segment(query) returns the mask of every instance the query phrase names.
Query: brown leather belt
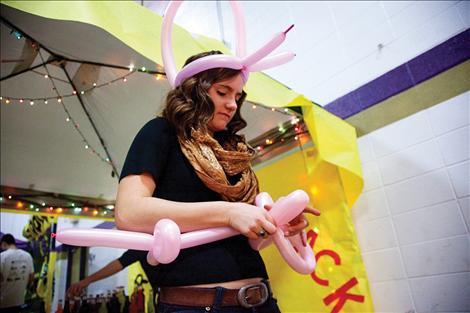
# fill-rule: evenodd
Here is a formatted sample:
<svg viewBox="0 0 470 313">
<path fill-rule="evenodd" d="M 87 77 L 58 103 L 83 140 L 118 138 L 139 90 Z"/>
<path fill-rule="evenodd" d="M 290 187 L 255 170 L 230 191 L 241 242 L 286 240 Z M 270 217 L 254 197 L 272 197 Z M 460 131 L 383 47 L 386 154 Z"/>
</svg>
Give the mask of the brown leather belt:
<svg viewBox="0 0 470 313">
<path fill-rule="evenodd" d="M 202 288 L 180 287 L 163 287 L 159 289 L 158 301 L 163 303 L 170 304 L 188 306 L 209 307 L 214 305 L 216 293 L 216 288 Z M 270 282 L 264 281 L 259 283 L 247 285 L 239 289 L 225 289 L 220 305 L 221 306 L 241 306 L 246 308 L 255 307 L 264 304 L 271 294 L 269 283 Z"/>
</svg>

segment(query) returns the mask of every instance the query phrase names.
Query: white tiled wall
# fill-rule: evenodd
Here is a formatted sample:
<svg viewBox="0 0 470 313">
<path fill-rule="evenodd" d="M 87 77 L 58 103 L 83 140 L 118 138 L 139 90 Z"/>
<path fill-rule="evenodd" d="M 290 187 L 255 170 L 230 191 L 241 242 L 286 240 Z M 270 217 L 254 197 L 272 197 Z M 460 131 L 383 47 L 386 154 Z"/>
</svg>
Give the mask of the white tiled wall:
<svg viewBox="0 0 470 313">
<path fill-rule="evenodd" d="M 430 276 L 410 280 L 412 293 L 415 295 L 414 300 L 415 300 L 416 312 L 469 312 L 470 302 L 470 289 L 469 287 L 470 275 L 468 271 L 467 272 L 445 275 Z"/>
<path fill-rule="evenodd" d="M 406 279 L 395 279 L 382 282 L 370 282 L 371 291 L 376 312 L 413 312 L 412 309 L 414 306 L 411 294 L 409 283 Z"/>
<path fill-rule="evenodd" d="M 470 203 L 470 159 L 469 155 L 470 127 L 470 91 L 447 101 L 396 122 L 362 137 L 357 140 L 363 166 L 365 185 L 363 193 L 353 208 L 353 216 L 370 284 L 376 312 L 470 312 Z M 398 12 L 407 6 L 391 6 L 394 11 Z"/>
</svg>

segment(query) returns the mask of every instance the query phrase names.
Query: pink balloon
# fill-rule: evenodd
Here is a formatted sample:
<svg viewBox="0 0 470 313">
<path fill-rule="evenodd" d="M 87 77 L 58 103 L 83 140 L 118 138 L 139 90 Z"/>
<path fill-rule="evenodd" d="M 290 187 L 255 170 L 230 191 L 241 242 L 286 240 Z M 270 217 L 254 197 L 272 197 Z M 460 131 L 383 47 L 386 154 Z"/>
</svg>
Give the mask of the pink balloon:
<svg viewBox="0 0 470 313">
<path fill-rule="evenodd" d="M 156 224 L 154 229 L 153 244 L 151 248 L 151 252 L 154 258 L 159 262 L 165 264 L 169 263 L 175 260 L 180 252 L 181 246 L 181 236 L 180 230 L 176 223 L 169 219 L 160 219 Z"/>
<path fill-rule="evenodd" d="M 181 244 L 180 234 L 180 230 L 176 223 L 168 219 L 162 219 L 155 224 L 154 235 L 149 234 L 129 231 L 116 230 L 96 229 L 68 228 L 57 232 L 56 237 L 57 241 L 70 245 L 79 246 L 88 246 L 86 247 L 96 246 L 127 249 L 142 250 L 151 252 L 153 258 L 160 263 L 169 263 L 173 261 L 179 253 Z"/>
<path fill-rule="evenodd" d="M 153 236 L 149 234 L 127 231 L 118 230 L 96 229 L 70 228 L 57 232 L 56 237 L 58 241 L 69 245 L 80 246 L 97 246 L 117 248 L 127 249 L 131 247 L 136 250 L 150 250 L 153 243 Z"/>
<path fill-rule="evenodd" d="M 313 252 L 308 246 L 304 246 L 301 237 L 304 237 L 303 242 L 306 242 L 306 235 L 304 231 L 297 235 L 289 237 L 285 237 L 282 225 L 286 224 L 291 220 L 301 213 L 309 201 L 308 195 L 303 190 L 297 190 L 285 197 L 281 197 L 274 205 L 272 199 L 267 193 L 263 192 L 257 195 L 256 200 L 256 206 L 263 207 L 267 204 L 273 204 L 272 208 L 269 212 L 279 226 L 275 234 L 265 239 L 261 238 L 254 240 L 250 239 L 249 241 L 252 248 L 258 251 L 266 247 L 274 241 L 275 244 L 286 262 L 296 271 L 302 274 L 308 274 L 312 273 L 316 265 L 316 261 Z M 302 210 L 290 210 L 291 207 L 302 208 Z"/>
<path fill-rule="evenodd" d="M 179 7 L 183 1 L 170 1 L 170 2 L 165 11 L 162 25 L 161 38 L 162 60 L 163 60 L 166 76 L 171 85 L 174 86 L 174 82 L 176 75 L 176 68 L 173 56 L 172 45 L 172 33 L 173 21 L 177 11 Z"/>
<path fill-rule="evenodd" d="M 255 52 L 246 57 L 246 45 L 244 15 L 238 2 L 234 1 L 230 2 L 235 22 L 236 36 L 236 56 L 223 55 L 218 57 L 212 56 L 207 56 L 197 60 L 187 65 L 178 73 L 175 65 L 172 48 L 172 27 L 174 18 L 179 7 L 183 1 L 171 1 L 165 12 L 162 27 L 161 39 L 162 57 L 164 66 L 168 81 L 172 87 L 177 87 L 186 79 L 200 72 L 213 68 L 224 68 L 224 67 L 241 70 L 245 84 L 251 71 L 255 71 L 259 68 L 265 69 L 282 64 L 290 60 L 292 58 L 280 57 L 276 56 L 263 62 L 263 59 L 284 41 L 287 33 L 294 25 L 290 26 L 286 31 L 277 34 L 267 43 Z"/>
<path fill-rule="evenodd" d="M 191 70 L 181 72 L 177 74 L 176 66 L 174 60 L 172 48 L 172 31 L 173 23 L 176 13 L 180 6 L 185 1 L 170 1 L 170 2 L 165 11 L 162 25 L 161 38 L 162 59 L 163 61 L 166 75 L 169 82 L 173 87 L 177 86 L 185 79 L 210 68 L 223 67 L 228 64 L 226 61 L 212 63 L 212 66 L 208 67 L 206 62 L 200 67 L 191 66 Z M 246 54 L 245 41 L 245 25 L 243 12 L 239 4 L 235 1 L 230 1 L 231 6 L 236 27 L 236 41 L 237 55 L 241 57 Z M 242 69 L 242 65 L 235 67 L 233 65 L 228 68 Z M 239 64 L 241 63 L 239 59 L 233 59 Z M 212 57 L 208 56 L 203 59 Z M 219 59 L 215 59 L 216 61 L 220 61 Z M 217 67 L 213 65 L 217 63 Z M 233 56 L 227 56 L 229 57 L 234 58 Z M 190 65 L 189 63 L 186 67 Z"/>
<path fill-rule="evenodd" d="M 285 40 L 287 32 L 295 25 L 291 25 L 286 31 L 278 33 L 269 41 L 266 44 L 250 55 L 244 58 L 242 62 L 245 66 L 250 67 L 250 65 L 254 64 L 260 60 L 265 57 L 280 45 Z"/>
<path fill-rule="evenodd" d="M 295 54 L 291 52 L 285 52 L 269 57 L 267 57 L 250 66 L 249 67 L 249 71 L 255 72 L 256 71 L 260 71 L 280 65 L 288 62 L 294 58 Z"/>
<path fill-rule="evenodd" d="M 236 41 L 236 55 L 241 58 L 246 55 L 246 40 L 245 36 L 246 32 L 245 27 L 245 20 L 243 11 L 237 1 L 230 1 L 230 5 L 231 5 L 234 17 Z"/>
<path fill-rule="evenodd" d="M 297 190 L 286 196 L 281 198 L 273 204 L 272 208 L 269 213 L 274 219 L 278 225 L 284 225 L 291 221 L 297 216 L 302 213 L 304 209 L 309 203 L 309 198 L 307 194 L 302 190 Z"/>
<path fill-rule="evenodd" d="M 282 230 L 278 229 L 274 235 L 272 236 L 276 246 L 286 262 L 290 265 L 293 269 L 302 274 L 308 274 L 312 273 L 316 265 L 316 261 L 313 252 L 311 248 L 303 245 L 302 242 L 301 236 L 305 237 L 304 238 L 304 242 L 307 242 L 305 232 L 298 235 L 286 238 Z"/>
<path fill-rule="evenodd" d="M 181 84 L 185 79 L 203 71 L 213 68 L 213 64 L 218 64 L 220 67 L 241 70 L 243 67 L 241 60 L 232 56 L 220 54 L 218 55 L 212 55 L 198 59 L 190 63 L 183 68 L 177 75 L 175 79 L 175 85 L 177 86 Z"/>
<path fill-rule="evenodd" d="M 66 244 L 82 246 L 102 246 L 149 251 L 147 258 L 148 264 L 169 263 L 176 259 L 181 249 L 188 248 L 227 238 L 239 234 L 236 230 L 230 227 L 217 227 L 180 234 L 180 230 L 176 223 L 168 219 L 162 219 L 156 223 L 153 235 L 127 231 L 92 229 L 67 229 L 58 232 L 56 236 L 58 241 Z M 273 240 L 286 262 L 296 271 L 303 274 L 310 274 L 315 269 L 315 258 L 311 249 L 302 245 L 300 236 L 305 236 L 305 232 L 293 237 L 285 238 L 282 226 L 286 224 L 300 214 L 310 201 L 308 196 L 303 190 L 297 190 L 273 203 L 271 197 L 266 193 L 259 194 L 256 200 L 257 205 L 264 208 L 264 204 L 273 204 L 269 213 L 274 219 L 278 228 L 275 234 L 269 240 L 250 240 L 250 244 L 254 249 L 258 250 L 266 246 Z"/>
</svg>

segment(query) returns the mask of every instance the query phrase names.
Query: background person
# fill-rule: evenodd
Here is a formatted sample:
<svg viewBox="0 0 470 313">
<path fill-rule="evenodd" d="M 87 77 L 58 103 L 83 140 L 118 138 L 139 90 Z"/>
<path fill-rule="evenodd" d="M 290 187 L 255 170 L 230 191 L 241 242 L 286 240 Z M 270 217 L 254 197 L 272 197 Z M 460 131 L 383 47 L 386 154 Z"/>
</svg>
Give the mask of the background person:
<svg viewBox="0 0 470 313">
<path fill-rule="evenodd" d="M 25 302 L 25 293 L 28 286 L 30 284 L 34 281 L 34 273 L 33 260 L 30 253 L 17 248 L 14 236 L 10 234 L 6 234 L 1 237 L 0 244 L 3 251 L 0 255 L 0 313 L 20 312 L 20 308 Z"/>
<path fill-rule="evenodd" d="M 146 259 L 148 251 L 132 250 L 126 250 L 119 258 L 112 261 L 98 271 L 71 285 L 67 291 L 67 296 L 72 299 L 76 296 L 81 296 L 83 290 L 89 286 L 90 284 L 108 277 L 117 273 L 135 262 L 140 262 L 149 282 L 156 281 L 155 274 L 156 276 L 156 270 L 155 266 L 149 265 Z M 151 285 L 154 292 L 156 291 L 155 286 Z M 155 306 L 154 300 L 152 302 Z"/>
</svg>

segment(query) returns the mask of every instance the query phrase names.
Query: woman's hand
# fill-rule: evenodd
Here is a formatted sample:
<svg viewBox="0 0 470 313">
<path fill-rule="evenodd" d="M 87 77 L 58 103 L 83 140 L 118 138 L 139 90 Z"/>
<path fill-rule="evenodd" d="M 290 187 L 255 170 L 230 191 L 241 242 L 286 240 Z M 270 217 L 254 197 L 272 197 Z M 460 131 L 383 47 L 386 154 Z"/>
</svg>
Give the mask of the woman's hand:
<svg viewBox="0 0 470 313">
<path fill-rule="evenodd" d="M 275 221 L 266 210 L 250 204 L 239 202 L 231 203 L 233 202 L 227 202 L 228 206 L 228 225 L 235 229 L 244 235 L 251 239 L 256 239 L 262 237 L 263 231 L 268 234 L 273 234 L 276 230 Z"/>
<path fill-rule="evenodd" d="M 284 232 L 284 235 L 290 237 L 288 236 L 293 236 L 298 234 L 303 230 L 309 226 L 309 225 L 308 221 L 304 214 L 305 213 L 312 214 L 316 216 L 320 216 L 321 212 L 313 207 L 308 206 L 303 210 L 304 211 L 287 224 L 281 226 Z M 267 204 L 264 208 L 268 211 L 271 210 L 272 206 L 271 204 Z"/>
<path fill-rule="evenodd" d="M 68 298 L 69 297 L 80 296 L 82 292 L 82 290 L 88 287 L 89 283 L 86 279 L 84 279 L 80 281 L 71 285 L 67 291 Z"/>
<path fill-rule="evenodd" d="M 296 217 L 284 227 L 283 228 L 285 236 L 293 236 L 298 234 L 303 230 L 309 226 L 309 223 L 307 219 L 304 214 L 305 213 L 312 214 L 316 216 L 320 216 L 321 212 L 313 207 L 309 207 L 309 206 L 304 209 L 303 213 L 300 214 Z"/>
</svg>

